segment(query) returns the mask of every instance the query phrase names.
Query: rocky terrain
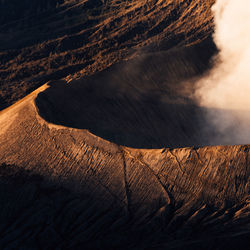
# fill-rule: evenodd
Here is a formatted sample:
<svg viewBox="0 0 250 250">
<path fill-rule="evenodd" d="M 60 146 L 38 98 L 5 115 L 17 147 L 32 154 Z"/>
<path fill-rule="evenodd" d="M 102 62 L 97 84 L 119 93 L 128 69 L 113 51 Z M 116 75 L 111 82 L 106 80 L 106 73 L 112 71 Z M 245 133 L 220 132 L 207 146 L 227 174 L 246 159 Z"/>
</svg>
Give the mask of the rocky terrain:
<svg viewBox="0 0 250 250">
<path fill-rule="evenodd" d="M 23 245 L 25 249 L 139 249 L 149 248 L 165 249 L 244 249 L 249 241 L 249 146 L 235 146 L 193 147 L 176 149 L 167 147 L 160 149 L 135 149 L 116 144 L 100 138 L 85 129 L 69 128 L 47 122 L 38 115 L 34 100 L 38 92 L 49 90 L 48 86 L 44 86 L 11 108 L 3 111 L 0 115 L 1 132 L 0 136 L 1 144 L 0 158 L 1 168 L 1 248 L 6 249 L 18 248 Z M 178 126 L 174 132 L 178 133 Z"/>
<path fill-rule="evenodd" d="M 180 45 L 198 42 L 209 36 L 212 31 L 212 17 L 210 8 L 214 0 L 205 1 L 199 0 L 188 1 L 184 0 L 159 1 L 153 0 L 127 1 L 102 0 L 42 0 L 32 1 L 1 0 L 0 6 L 0 109 L 6 107 L 37 88 L 49 80 L 61 79 L 63 77 L 73 78 L 87 75 L 106 68 L 116 62 L 134 55 L 137 48 L 147 47 L 151 50 L 168 49 Z"/>
<path fill-rule="evenodd" d="M 211 61 L 217 50 L 211 38 L 213 27 L 211 8 L 214 1 L 191 0 L 186 1 L 37 1 L 32 4 L 28 1 L 19 2 L 13 1 L 0 1 L 1 27 L 0 42 L 1 76 L 0 147 L 0 249 L 211 249 L 248 249 L 250 237 L 250 205 L 249 201 L 250 145 L 236 145 L 214 146 L 227 144 L 227 138 L 205 121 L 207 109 L 199 107 L 192 97 L 197 79 L 208 72 L 212 65 Z M 23 15 L 18 11 L 23 7 Z M 3 109 L 18 100 L 15 104 Z"/>
</svg>

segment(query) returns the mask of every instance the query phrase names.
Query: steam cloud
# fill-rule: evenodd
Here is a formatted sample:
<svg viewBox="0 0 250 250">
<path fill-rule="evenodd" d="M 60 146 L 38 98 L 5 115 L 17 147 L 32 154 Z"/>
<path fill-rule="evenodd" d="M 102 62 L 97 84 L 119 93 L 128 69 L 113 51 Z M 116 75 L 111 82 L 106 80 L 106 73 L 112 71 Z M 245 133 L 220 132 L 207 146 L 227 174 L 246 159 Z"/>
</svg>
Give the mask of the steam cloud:
<svg viewBox="0 0 250 250">
<path fill-rule="evenodd" d="M 250 143 L 250 0 L 217 0 L 212 9 L 215 19 L 215 27 L 214 40 L 220 52 L 215 59 L 215 66 L 208 76 L 199 81 L 197 85 L 197 90 L 195 94 L 198 99 L 201 106 L 209 108 L 208 117 L 208 122 L 214 126 L 218 130 L 220 135 L 211 139 L 211 144 L 235 144 Z"/>
</svg>

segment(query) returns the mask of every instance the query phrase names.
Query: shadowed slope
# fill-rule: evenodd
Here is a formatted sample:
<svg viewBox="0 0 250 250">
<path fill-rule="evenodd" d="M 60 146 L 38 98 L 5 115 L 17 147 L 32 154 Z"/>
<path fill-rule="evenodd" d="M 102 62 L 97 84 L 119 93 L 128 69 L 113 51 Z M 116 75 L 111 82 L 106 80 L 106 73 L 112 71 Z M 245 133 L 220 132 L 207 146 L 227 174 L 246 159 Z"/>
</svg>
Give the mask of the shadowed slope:
<svg viewBox="0 0 250 250">
<path fill-rule="evenodd" d="M 2 143 L 0 149 L 0 199 L 2 206 L 0 236 L 0 247 L 8 249 L 23 246 L 24 248 L 93 249 L 143 249 L 147 248 L 166 249 L 245 249 L 249 240 L 249 165 L 249 146 L 227 146 L 173 149 L 166 148 L 150 150 L 129 148 L 112 143 L 94 135 L 83 129 L 69 128 L 49 123 L 39 116 L 34 101 L 39 90 L 17 104 L 0 113 L 0 139 Z M 109 88 L 89 88 L 94 93 L 100 91 L 105 96 L 111 93 Z M 41 93 L 40 97 L 43 105 L 53 106 Z M 55 84 L 54 90 L 65 89 L 63 81 Z M 47 89 L 44 96 L 53 97 L 53 87 L 51 87 L 52 93 Z M 70 101 L 78 103 L 80 95 Z M 73 90 L 77 93 L 79 89 L 70 88 L 69 95 Z M 180 100 L 185 101 L 181 91 Z M 54 118 L 56 109 L 51 109 Z M 54 101 L 62 102 L 61 97 Z M 95 87 L 102 82 L 97 81 Z M 101 79 L 102 73 L 96 78 Z"/>
<path fill-rule="evenodd" d="M 78 81 L 72 81 L 68 84 L 64 82 L 53 83 L 46 91 L 38 95 L 36 102 L 40 115 L 50 122 L 65 126 L 86 129 L 96 135 L 118 144 L 139 148 L 181 147 L 196 145 L 209 145 L 212 128 L 206 126 L 204 115 L 206 110 L 199 108 L 190 97 L 194 90 L 194 84 L 195 78 L 202 74 L 209 66 L 209 60 L 215 50 L 214 45 L 209 40 L 198 45 L 149 54 L 143 54 L 139 57 L 123 63 L 118 64 L 102 72 Z"/>
<path fill-rule="evenodd" d="M 160 0 L 120 1 L 110 0 L 106 1 L 96 0 L 51 0 L 23 1 L 9 0 L 0 2 L 0 110 L 23 97 L 28 93 L 50 80 L 59 79 L 63 77 L 74 78 L 84 76 L 106 68 L 115 63 L 134 54 L 135 48 L 148 46 L 150 50 L 167 49 L 174 47 L 180 44 L 192 44 L 204 39 L 212 33 L 212 17 L 210 8 L 214 0 L 205 1 L 199 0 L 172 0 L 164 1 Z"/>
<path fill-rule="evenodd" d="M 62 81 L 46 84 L 19 102 L 0 113 L 0 249 L 7 249 L 190 249 L 219 249 L 246 249 L 249 243 L 250 227 L 249 207 L 250 145 L 233 146 L 195 147 L 173 149 L 168 146 L 195 145 L 204 143 L 202 120 L 203 110 L 199 109 L 188 97 L 193 89 L 193 79 L 206 71 L 210 58 L 215 50 L 210 42 L 189 47 L 176 46 L 181 43 L 196 43 L 211 33 L 211 16 L 209 7 L 213 1 L 156 1 L 102 1 L 105 12 L 100 14 L 92 5 L 89 20 L 97 20 L 89 24 L 91 33 L 80 32 L 76 34 L 72 24 L 69 28 L 73 33 L 69 36 L 36 44 L 32 32 L 55 17 L 50 23 L 56 28 L 55 35 L 68 30 L 62 17 L 74 10 L 70 20 L 71 24 L 82 19 L 82 13 L 75 15 L 79 7 L 96 2 L 91 0 L 71 1 L 58 6 L 63 11 L 51 16 L 45 11 L 44 15 L 38 11 L 40 26 L 35 23 L 27 31 L 24 24 L 32 19 L 24 19 L 16 38 L 26 33 L 31 35 L 19 41 L 18 46 L 29 41 L 34 45 L 1 53 L 0 57 L 4 62 L 1 77 L 13 82 L 13 91 L 19 79 L 30 80 L 29 72 L 34 84 L 42 80 L 64 75 L 84 67 L 80 74 L 89 73 L 105 68 L 128 55 L 128 49 L 159 40 L 159 46 L 154 45 L 139 57 L 109 68 L 95 75 L 67 83 Z M 12 46 L 11 30 L 12 24 L 5 23 L 6 30 L 10 30 L 1 42 L 7 46 Z M 4 100 L 11 102 L 24 93 L 23 88 L 15 97 L 3 94 Z M 135 147 L 158 147 L 165 145 L 162 149 L 139 149 L 129 148 L 118 144 L 129 145 Z M 44 39 L 40 31 L 34 35 L 40 42 Z M 24 82 L 22 87 L 30 90 L 30 83 Z M 47 55 L 56 48 L 57 54 Z M 87 36 L 90 42 L 82 45 Z M 54 34 L 50 30 L 44 38 Z M 176 47 L 170 51 L 163 50 L 171 47 Z M 10 77 L 13 68 L 17 71 Z M 78 27 L 82 30 L 83 22 Z M 8 91 L 5 85 L 2 89 Z"/>
<path fill-rule="evenodd" d="M 15 248 L 19 246 L 36 249 L 42 248 L 75 249 L 111 249 L 145 249 L 145 247 L 160 249 L 244 249 L 249 239 L 249 146 L 234 146 L 174 149 L 144 150 L 137 150 L 119 146 L 92 135 L 85 130 L 71 129 L 46 123 L 37 115 L 32 96 L 0 115 L 0 126 L 6 130 L 0 134 L 0 141 L 4 142 L 0 148 L 0 191 L 1 211 L 0 244 L 3 249 Z M 5 129 L 5 120 L 9 123 Z"/>
</svg>

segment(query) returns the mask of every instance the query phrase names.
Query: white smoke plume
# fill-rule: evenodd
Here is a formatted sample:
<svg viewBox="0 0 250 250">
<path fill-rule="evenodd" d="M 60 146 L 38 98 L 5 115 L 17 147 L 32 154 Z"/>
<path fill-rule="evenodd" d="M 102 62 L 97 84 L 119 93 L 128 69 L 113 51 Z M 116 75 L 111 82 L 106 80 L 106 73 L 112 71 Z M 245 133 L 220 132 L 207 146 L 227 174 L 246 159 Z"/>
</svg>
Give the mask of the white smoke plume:
<svg viewBox="0 0 250 250">
<path fill-rule="evenodd" d="M 215 27 L 214 40 L 219 50 L 219 54 L 215 59 L 215 66 L 209 75 L 198 82 L 196 94 L 201 106 L 209 108 L 208 117 L 208 122 L 212 123 L 221 134 L 221 138 L 212 138 L 212 144 L 237 144 L 250 143 L 250 0 L 217 0 L 212 9 L 214 14 L 215 22 Z"/>
</svg>

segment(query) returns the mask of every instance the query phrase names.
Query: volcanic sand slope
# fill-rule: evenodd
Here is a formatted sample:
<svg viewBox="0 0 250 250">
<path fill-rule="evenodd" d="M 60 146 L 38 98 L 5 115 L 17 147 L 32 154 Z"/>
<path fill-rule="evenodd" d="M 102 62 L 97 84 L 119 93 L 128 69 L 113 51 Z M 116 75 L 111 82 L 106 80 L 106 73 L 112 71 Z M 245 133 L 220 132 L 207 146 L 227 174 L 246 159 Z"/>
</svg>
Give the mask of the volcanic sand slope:
<svg viewBox="0 0 250 250">
<path fill-rule="evenodd" d="M 205 1 L 201 0 L 170 0 L 166 1 L 158 0 L 122 1 L 109 0 L 105 1 L 95 0 L 59 0 L 41 0 L 33 1 L 1 0 L 0 6 L 0 110 L 23 97 L 28 93 L 50 80 L 66 77 L 73 78 L 86 75 L 106 68 L 116 62 L 132 56 L 135 48 L 148 46 L 150 50 L 168 49 L 182 43 L 190 44 L 204 39 L 212 33 L 212 17 L 210 8 L 214 0 Z"/>
<path fill-rule="evenodd" d="M 194 66 L 201 58 L 195 60 L 188 55 L 190 50 L 194 53 L 201 48 L 197 45 L 183 50 L 163 52 L 163 57 L 150 55 L 120 64 L 96 75 L 68 83 L 60 81 L 45 85 L 18 103 L 0 113 L 0 140 L 2 142 L 0 150 L 1 212 L 0 244 L 3 249 L 17 248 L 22 245 L 27 248 L 70 249 L 143 249 L 147 248 L 168 249 L 244 249 L 249 241 L 249 179 L 250 167 L 249 146 L 235 146 L 193 147 L 176 149 L 168 148 L 168 142 L 193 144 L 198 137 L 194 128 L 203 110 L 194 115 L 195 105 L 187 97 L 193 83 L 190 79 L 203 70 Z M 126 106 L 131 120 L 124 127 L 130 131 L 121 132 L 120 140 L 134 146 L 139 143 L 141 147 L 165 145 L 163 149 L 136 149 L 117 144 L 115 123 L 121 120 L 109 121 L 103 118 L 114 119 L 118 112 L 114 111 L 120 106 L 119 113 L 126 113 Z M 109 132 L 114 143 L 90 133 L 96 121 L 96 128 L 109 124 L 112 128 Z M 160 130 L 158 115 L 147 121 L 147 113 L 155 106 L 156 115 L 158 107 L 166 118 L 160 121 L 167 132 Z M 145 88 L 140 88 L 137 75 L 145 66 L 148 70 L 144 77 L 152 76 L 149 82 L 143 81 Z M 158 71 L 152 70 L 157 59 L 159 65 L 163 65 L 165 81 L 154 81 L 154 77 L 159 77 Z M 162 90 L 157 92 L 157 99 L 163 97 L 164 102 L 154 103 L 155 95 L 146 95 L 153 92 L 151 83 L 160 83 Z M 141 128 L 147 122 L 149 126 L 157 126 L 159 135 L 156 135 L 157 129 L 143 139 L 151 129 Z M 182 67 L 168 67 L 168 58 L 179 65 L 189 65 L 185 71 Z M 104 104 L 102 96 L 108 104 L 100 112 L 102 116 L 96 112 Z M 179 82 L 182 77 L 189 80 L 189 85 Z M 164 140 L 153 142 L 152 138 L 160 139 L 163 132 Z M 171 84 L 172 90 L 168 84 L 168 78 L 178 86 Z M 58 124 L 48 123 L 41 116 Z M 153 91 L 159 90 L 159 86 L 153 85 Z M 99 133 L 105 138 L 106 130 Z M 186 120 L 185 129 L 180 126 Z M 74 126 L 79 128 L 66 127 L 61 125 Z M 117 84 L 112 84 L 115 77 Z M 173 122 L 173 127 L 167 125 Z M 113 116 L 107 112 L 114 112 Z"/>
<path fill-rule="evenodd" d="M 205 134 L 212 131 L 203 130 L 204 124 L 203 116 L 207 110 L 200 109 L 189 97 L 194 88 L 195 79 L 205 72 L 209 65 L 209 61 L 215 50 L 209 39 L 191 46 L 181 46 L 168 50 L 167 41 L 163 39 L 158 48 L 159 54 L 153 50 L 140 51 L 139 56 L 127 61 L 119 63 L 101 72 L 68 83 L 62 80 L 50 82 L 0 113 L 0 210 L 0 249 L 93 249 L 245 249 L 249 241 L 250 226 L 249 207 L 249 145 L 229 146 L 197 147 L 207 143 Z M 187 5 L 183 10 L 190 10 L 189 6 L 196 6 L 195 10 L 202 13 L 203 1 L 185 1 Z M 150 11 L 159 10 L 172 1 L 155 1 Z M 182 24 L 195 19 L 193 15 L 186 15 Z M 137 6 L 139 11 L 146 1 L 139 1 Z M 201 24 L 203 28 L 209 26 L 205 19 Z M 176 149 L 172 147 L 196 145 L 196 146 Z M 180 26 L 178 30 L 187 29 L 186 25 Z M 179 39 L 173 29 L 173 38 Z M 134 2 L 126 2 L 132 8 Z M 204 36 L 208 36 L 210 30 L 206 33 L 204 28 Z M 79 1 L 79 7 L 85 1 Z M 132 17 L 136 16 L 134 11 Z"/>
<path fill-rule="evenodd" d="M 133 149 L 111 143 L 91 134 L 86 130 L 72 129 L 50 124 L 40 118 L 33 103 L 35 94 L 14 107 L 2 113 L 0 117 L 2 128 L 8 117 L 13 118 L 7 129 L 0 135 L 1 145 L 0 157 L 1 169 L 1 222 L 0 241 L 2 249 L 18 248 L 20 246 L 35 248 L 85 249 L 92 248 L 122 249 L 150 247 L 163 248 L 167 246 L 173 249 L 243 249 L 247 244 L 249 237 L 249 146 L 227 146 L 174 149 Z"/>
</svg>

